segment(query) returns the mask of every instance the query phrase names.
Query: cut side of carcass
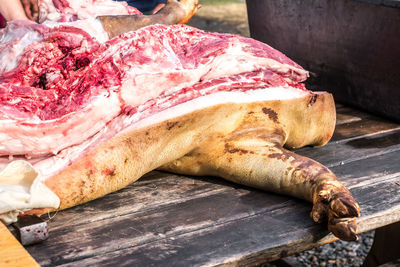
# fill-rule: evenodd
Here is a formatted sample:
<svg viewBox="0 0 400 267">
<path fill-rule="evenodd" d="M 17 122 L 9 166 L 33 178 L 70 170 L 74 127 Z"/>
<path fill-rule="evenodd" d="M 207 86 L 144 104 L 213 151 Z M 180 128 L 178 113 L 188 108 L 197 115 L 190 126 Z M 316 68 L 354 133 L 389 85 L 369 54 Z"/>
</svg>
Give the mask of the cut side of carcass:
<svg viewBox="0 0 400 267">
<path fill-rule="evenodd" d="M 324 144 L 331 138 L 335 124 L 335 107 L 332 95 L 325 92 L 309 92 L 302 83 L 309 73 L 281 53 L 267 45 L 248 38 L 228 34 L 208 33 L 188 26 L 178 25 L 171 26 L 155 25 L 131 31 L 147 25 L 161 22 L 176 23 L 190 18 L 198 8 L 197 0 L 168 1 L 166 8 L 150 19 L 146 16 L 105 17 L 93 18 L 98 15 L 131 14 L 137 12 L 123 3 L 117 3 L 110 0 L 80 1 L 70 0 L 39 0 L 42 9 L 41 20 L 47 20 L 41 25 L 24 22 L 11 22 L 8 27 L 0 32 L 0 219 L 8 223 L 17 220 L 18 214 L 25 212 L 40 214 L 57 209 L 64 209 L 95 199 L 124 187 L 140 178 L 144 174 L 157 168 L 182 174 L 218 176 L 237 183 L 304 199 L 313 203 L 312 217 L 315 222 L 328 221 L 328 229 L 343 240 L 356 240 L 356 219 L 360 214 L 358 205 L 348 190 L 329 169 L 322 165 L 285 149 Z M 182 14 L 168 14 L 168 10 Z"/>
<path fill-rule="evenodd" d="M 0 78 L 0 155 L 7 156 L 25 155 L 29 158 L 57 154 L 64 149 L 82 143 L 108 125 L 119 115 L 140 113 L 144 109 L 157 107 L 154 112 L 206 95 L 221 91 L 243 91 L 269 87 L 292 88 L 308 92 L 300 82 L 305 80 L 308 74 L 302 68 L 279 52 L 266 45 L 253 40 L 233 35 L 209 33 L 187 26 L 180 25 L 170 26 L 156 25 L 122 35 L 105 43 L 101 43 L 80 29 L 69 26 L 35 29 L 28 25 L 26 32 L 33 31 L 36 35 L 36 41 L 24 46 L 23 51 L 18 53 L 11 48 L 5 49 L 0 53 L 0 58 L 7 58 L 12 52 L 18 56 L 17 62 L 10 62 L 11 66 L 4 66 Z"/>
<path fill-rule="evenodd" d="M 58 154 L 50 156 L 35 157 L 28 159 L 17 156 L 12 159 L 24 159 L 29 161 L 42 175 L 43 180 L 53 175 L 87 153 L 91 150 L 115 136 L 122 133 L 147 127 L 150 125 L 159 123 L 175 117 L 184 115 L 188 113 L 217 105 L 231 103 L 249 103 L 276 100 L 284 100 L 300 98 L 313 95 L 314 94 L 294 87 L 269 87 L 264 88 L 245 90 L 219 91 L 201 96 L 193 97 L 191 92 L 185 93 L 172 98 L 159 99 L 155 101 L 149 101 L 133 110 L 127 110 L 115 118 L 94 135 L 86 139 L 79 144 L 61 150 Z M 0 168 L 6 166 L 9 162 L 9 157 L 4 156 L 0 158 Z M 191 100 L 187 100 L 190 96 Z"/>
<path fill-rule="evenodd" d="M 10 71 L 15 68 L 19 60 L 24 52 L 26 47 L 36 42 L 40 42 L 43 38 L 43 33 L 48 32 L 48 27 L 38 24 L 27 21 L 11 21 L 6 28 L 0 30 L 0 75 L 5 72 Z"/>
<path fill-rule="evenodd" d="M 295 99 L 312 95 L 301 82 L 306 79 L 308 73 L 281 53 L 264 44 L 235 35 L 208 33 L 183 25 L 172 26 L 154 25 L 103 42 L 78 27 L 57 24 L 49 26 L 17 22 L 11 24 L 2 32 L 0 57 L 2 63 L 0 70 L 0 169 L 10 169 L 10 163 L 18 162 L 24 172 L 38 174 L 29 185 L 8 185 L 7 190 L 0 194 L 0 199 L 19 199 L 23 201 L 12 204 L 20 210 L 43 207 L 58 207 L 53 194 L 46 191 L 43 182 L 64 170 L 104 143 L 127 132 L 134 131 L 180 116 L 211 107 L 231 103 L 250 103 L 260 101 Z M 1 211 L 3 221 L 12 222 L 18 213 L 15 209 Z M 25 194 L 18 197 L 19 192 L 31 192 Z M 6 184 L 8 179 L 2 178 Z"/>
</svg>

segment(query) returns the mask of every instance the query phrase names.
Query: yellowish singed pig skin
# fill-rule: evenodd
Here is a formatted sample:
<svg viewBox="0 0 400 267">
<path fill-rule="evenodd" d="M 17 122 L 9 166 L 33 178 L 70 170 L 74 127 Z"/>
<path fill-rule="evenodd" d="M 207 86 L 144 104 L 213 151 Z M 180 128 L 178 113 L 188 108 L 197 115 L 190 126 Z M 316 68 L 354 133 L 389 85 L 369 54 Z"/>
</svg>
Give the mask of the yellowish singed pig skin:
<svg viewBox="0 0 400 267">
<path fill-rule="evenodd" d="M 98 18 L 101 22 L 105 31 L 107 32 L 110 38 L 112 38 L 126 32 L 139 29 L 148 25 L 161 24 L 167 25 L 178 24 L 185 24 L 196 14 L 200 6 L 197 0 L 183 0 L 179 1 L 175 0 L 168 0 L 165 7 L 155 14 L 151 15 L 127 15 L 105 16 L 99 16 Z"/>
<path fill-rule="evenodd" d="M 99 146 L 66 169 L 46 181 L 46 185 L 60 197 L 61 203 L 60 209 L 71 207 L 94 199 L 127 186 L 151 170 L 158 169 L 189 175 L 211 175 L 221 177 L 237 183 L 304 199 L 313 203 L 311 218 L 317 222 L 328 221 L 328 229 L 342 240 L 356 240 L 356 219 L 359 215 L 359 207 L 346 187 L 340 183 L 333 173 L 326 167 L 310 159 L 298 155 L 282 147 L 297 148 L 309 145 L 318 146 L 326 144 L 333 134 L 336 114 L 332 95 L 322 92 L 295 99 L 267 101 L 250 103 L 230 103 L 217 105 L 199 110 L 143 128 L 122 134 Z M 49 211 L 43 209 L 30 212 L 40 214 Z"/>
</svg>

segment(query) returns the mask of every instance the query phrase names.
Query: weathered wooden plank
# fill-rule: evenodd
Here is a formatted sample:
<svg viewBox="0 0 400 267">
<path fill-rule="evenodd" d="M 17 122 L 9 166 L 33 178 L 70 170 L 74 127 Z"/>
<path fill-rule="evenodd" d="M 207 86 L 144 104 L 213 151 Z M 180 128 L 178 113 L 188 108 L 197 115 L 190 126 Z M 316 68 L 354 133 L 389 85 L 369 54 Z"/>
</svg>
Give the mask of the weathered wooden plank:
<svg viewBox="0 0 400 267">
<path fill-rule="evenodd" d="M 309 219 L 308 214 L 311 208 L 310 204 L 282 196 L 279 196 L 245 188 L 236 190 L 232 187 L 224 191 L 214 195 L 191 200 L 144 212 L 96 222 L 83 226 L 68 226 L 64 229 L 58 229 L 50 234 L 56 238 L 28 249 L 41 264 L 59 264 L 93 256 L 100 254 L 109 256 L 109 253 L 130 247 L 140 247 L 145 244 L 159 244 L 170 238 L 179 239 L 182 234 L 196 235 L 204 229 L 213 228 L 219 229 L 220 225 L 242 220 L 244 218 L 255 216 L 265 216 L 264 221 L 272 214 L 294 209 L 301 212 L 297 213 L 295 223 L 289 227 L 281 222 L 287 220 L 286 214 L 274 219 L 277 224 L 282 233 L 274 228 L 269 235 L 280 234 L 272 239 L 280 239 L 282 234 L 295 237 L 301 233 L 298 239 L 299 245 L 294 247 L 300 249 L 300 245 L 305 245 L 304 240 L 308 240 L 310 246 L 316 232 L 321 231 L 325 235 L 327 231 L 316 225 Z M 334 168 L 334 172 L 345 174 L 355 169 L 359 172 L 344 175 L 345 183 L 350 186 L 354 195 L 361 205 L 363 218 L 378 212 L 382 215 L 379 223 L 386 223 L 385 218 L 387 209 L 400 204 L 399 187 L 392 186 L 400 182 L 400 165 L 390 172 L 386 172 L 384 163 L 389 161 L 390 164 L 400 160 L 400 152 L 394 152 L 365 160 L 363 164 L 355 162 L 344 165 L 340 165 Z M 368 176 L 374 173 L 382 173 L 381 181 L 377 181 L 375 176 L 368 185 Z M 362 232 L 371 229 L 371 223 L 360 223 Z M 270 239 L 263 240 L 259 239 L 256 244 L 266 246 Z M 252 229 L 248 229 L 251 233 L 243 233 L 247 240 L 254 234 Z M 242 258 L 246 253 L 256 254 L 260 251 L 255 249 L 254 251 L 243 251 Z M 353 178 L 365 184 L 361 187 L 352 182 Z M 243 225 L 238 225 L 238 229 L 247 227 Z M 271 259 L 275 257 L 272 249 Z M 219 241 L 212 237 L 213 242 Z M 228 242 L 222 239 L 218 242 Z M 396 212 L 399 214 L 400 206 Z M 335 240 L 331 236 L 330 241 Z M 363 169 L 358 167 L 364 165 Z M 318 231 L 312 227 L 317 227 Z"/>
<path fill-rule="evenodd" d="M 340 104 L 339 105 L 335 104 L 336 108 L 336 112 L 342 114 L 355 114 L 360 116 L 363 117 L 373 116 L 372 114 L 368 113 L 367 113 L 356 108 L 351 107 Z"/>
<path fill-rule="evenodd" d="M 294 205 L 296 201 L 282 196 L 272 195 L 266 199 L 264 192 L 245 189 L 236 189 L 231 186 L 228 190 L 215 195 L 189 200 L 185 202 L 158 208 L 141 213 L 135 213 L 86 224 L 68 226 L 53 230 L 48 241 L 28 249 L 42 265 L 60 263 L 74 259 L 84 257 L 135 245 L 151 242 L 162 238 L 166 235 L 174 235 L 196 229 L 206 228 L 221 222 L 236 220 L 237 218 L 246 217 L 257 212 L 262 212 L 266 210 L 277 209 L 288 206 L 287 201 Z"/>
<path fill-rule="evenodd" d="M 333 236 L 328 234 L 321 226 L 313 223 L 304 215 L 308 209 L 307 204 L 298 203 L 298 205 L 256 214 L 193 231 L 172 236 L 167 234 L 163 239 L 138 246 L 130 247 L 122 250 L 112 251 L 104 255 L 100 255 L 71 264 L 71 266 L 92 264 L 103 265 L 122 264 L 128 266 L 163 266 L 167 265 L 174 266 L 186 266 L 213 265 L 232 262 L 245 266 L 272 260 L 335 240 Z M 371 192 L 374 192 L 374 206 L 379 206 L 382 200 L 388 200 L 387 193 L 392 194 L 397 191 L 392 186 L 387 185 L 369 188 L 359 187 L 359 192 L 352 192 L 357 195 L 362 209 L 371 201 Z M 395 220 L 400 219 L 400 194 L 396 194 L 394 202 L 390 198 L 392 208 L 395 204 L 398 210 L 380 210 L 381 215 L 387 216 L 397 214 L 397 218 L 391 217 Z M 371 229 L 366 227 L 371 217 L 364 216 L 359 221 L 363 232 Z"/>
<path fill-rule="evenodd" d="M 25 249 L 16 238 L 12 235 L 4 224 L 0 221 L 0 266 L 26 267 L 38 267 L 39 265 Z"/>
<path fill-rule="evenodd" d="M 352 162 L 344 165 L 337 166 L 332 169 L 343 183 L 350 189 L 361 207 L 361 213 L 364 220 L 359 223 L 359 231 L 362 232 L 389 224 L 400 220 L 400 151 L 396 151 L 391 153 L 369 158 L 364 160 Z"/>
<path fill-rule="evenodd" d="M 331 142 L 345 141 L 352 138 L 369 135 L 378 134 L 399 129 L 400 129 L 400 124 L 395 123 L 391 122 L 375 117 L 370 117 L 370 118 L 359 120 L 354 120 L 343 124 L 337 125 L 333 136 Z"/>
<path fill-rule="evenodd" d="M 391 208 L 391 205 L 398 202 L 400 204 L 400 191 L 400 151 L 394 151 L 394 152 L 368 158 L 363 160 L 350 162 L 346 164 L 333 167 L 332 170 L 339 178 L 353 193 L 358 201 L 364 199 L 362 204 L 364 207 L 362 214 L 366 216 L 385 209 L 387 210 Z M 391 193 L 386 193 L 381 196 L 382 191 L 377 192 L 373 191 L 365 195 L 366 190 L 374 190 L 380 187 L 388 187 Z M 370 210 L 370 207 L 377 207 L 379 210 Z M 377 202 L 378 197 L 384 199 L 384 201 Z M 363 189 L 363 193 L 358 192 Z M 389 201 L 388 205 L 384 204 Z M 395 195 L 391 195 L 394 191 Z"/>
<path fill-rule="evenodd" d="M 337 110 L 340 108 L 341 108 L 345 107 L 345 105 L 339 102 L 335 102 L 336 111 Z M 318 90 L 316 89 L 311 89 L 314 90 Z"/>
<path fill-rule="evenodd" d="M 354 161 L 350 163 L 333 167 L 331 169 L 342 182 L 349 188 L 359 187 L 364 186 L 370 186 L 374 184 L 385 183 L 391 183 L 393 179 L 400 175 L 400 151 L 396 151 L 394 152 L 385 154 L 373 157 L 358 161 Z"/>
<path fill-rule="evenodd" d="M 297 227 L 298 213 L 303 211 L 293 207 L 291 210 L 287 209 L 285 213 L 279 213 L 275 215 L 252 216 L 248 217 L 207 228 L 199 229 L 189 233 L 185 233 L 172 237 L 167 237 L 159 241 L 139 246 L 111 252 L 106 255 L 95 256 L 93 258 L 71 263 L 66 266 L 76 266 L 91 265 L 106 266 L 114 264 L 124 266 L 189 266 L 214 265 L 239 260 L 253 251 L 270 251 L 284 243 L 290 243 L 292 239 L 290 235 L 281 232 L 282 228 L 290 229 L 292 233 Z M 282 251 L 275 250 L 274 254 L 280 255 Z M 321 232 L 316 230 L 317 239 Z M 285 217 L 285 220 L 280 220 L 276 217 Z"/>
<path fill-rule="evenodd" d="M 336 118 L 336 126 L 347 123 L 349 123 L 361 120 L 362 118 L 359 117 L 354 115 L 339 113 L 337 113 Z"/>
<path fill-rule="evenodd" d="M 135 183 L 115 193 L 107 195 L 101 198 L 68 210 L 68 212 L 60 212 L 53 214 L 42 216 L 46 219 L 50 216 L 49 226 L 52 231 L 61 227 L 88 223 L 96 221 L 103 220 L 117 216 L 139 212 L 186 201 L 189 199 L 195 199 L 199 197 L 204 197 L 218 193 L 226 189 L 222 180 L 217 183 L 210 183 L 208 178 L 199 179 L 193 178 L 186 178 L 184 179 L 180 176 L 163 172 L 153 171 L 143 177 Z"/>
<path fill-rule="evenodd" d="M 315 148 L 309 147 L 296 150 L 296 153 L 313 159 L 323 164 L 328 167 L 331 167 L 344 164 L 353 161 L 355 161 L 396 151 L 400 150 L 400 130 L 396 130 L 391 132 L 353 139 L 346 142 L 328 144 L 322 147 Z"/>
<path fill-rule="evenodd" d="M 343 123 L 348 123 L 361 120 L 367 118 L 371 117 L 373 116 L 369 114 L 355 109 L 343 106 L 341 107 L 336 107 L 336 111 L 337 115 L 336 120 L 336 125 L 345 124 Z"/>
</svg>

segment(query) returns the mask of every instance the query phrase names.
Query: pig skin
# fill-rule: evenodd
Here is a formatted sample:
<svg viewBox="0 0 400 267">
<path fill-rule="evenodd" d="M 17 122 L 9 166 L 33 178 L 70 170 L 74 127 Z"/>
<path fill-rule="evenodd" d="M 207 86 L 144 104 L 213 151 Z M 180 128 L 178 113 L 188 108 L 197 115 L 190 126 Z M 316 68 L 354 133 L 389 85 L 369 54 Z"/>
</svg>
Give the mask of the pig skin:
<svg viewBox="0 0 400 267">
<path fill-rule="evenodd" d="M 311 214 L 313 220 L 320 223 L 327 221 L 329 230 L 339 238 L 346 241 L 356 240 L 356 219 L 360 214 L 359 207 L 346 187 L 342 185 L 328 168 L 310 159 L 298 155 L 283 148 L 297 148 L 309 145 L 318 146 L 326 144 L 333 134 L 336 114 L 332 94 L 320 92 L 303 97 L 287 100 L 277 100 L 249 103 L 236 103 L 220 104 L 198 110 L 142 128 L 121 134 L 102 144 L 56 175 L 46 180 L 46 185 L 61 199 L 60 210 L 84 203 L 120 189 L 134 182 L 147 172 L 157 169 L 188 175 L 211 175 L 221 177 L 237 183 L 304 199 L 313 203 Z M 36 209 L 27 213 L 42 214 L 53 210 L 45 209 Z"/>
<path fill-rule="evenodd" d="M 161 24 L 167 25 L 180 24 L 186 24 L 197 12 L 200 7 L 198 0 L 183 0 L 179 1 L 173 0 L 168 0 L 165 7 L 155 14 L 151 15 L 144 15 L 140 14 L 130 15 L 121 15 L 113 16 L 108 15 L 98 16 L 102 24 L 104 29 L 108 34 L 110 39 L 123 33 L 139 29 L 148 25 Z"/>
<path fill-rule="evenodd" d="M 179 116 L 120 134 L 100 145 L 45 182 L 48 187 L 59 196 L 61 202 L 59 210 L 65 209 L 95 199 L 122 188 L 134 182 L 147 172 L 157 169 L 188 175 L 208 175 L 217 176 L 240 184 L 304 199 L 313 203 L 311 218 L 318 223 L 327 222 L 329 230 L 340 239 L 351 241 L 356 239 L 356 219 L 360 214 L 360 208 L 346 187 L 342 185 L 329 169 L 315 161 L 298 155 L 282 147 L 297 148 L 309 145 L 318 146 L 326 144 L 333 134 L 336 114 L 332 95 L 324 92 L 310 93 L 309 95 L 288 100 L 274 100 L 246 103 L 225 103 L 195 110 Z M 133 16 L 105 16 L 99 18 L 104 28 L 110 37 L 154 23 L 172 24 L 177 23 L 186 23 L 199 7 L 197 0 L 169 0 L 166 8 L 154 16 L 137 15 Z M 27 213 L 42 214 L 54 210 L 50 209 L 34 209 Z"/>
</svg>

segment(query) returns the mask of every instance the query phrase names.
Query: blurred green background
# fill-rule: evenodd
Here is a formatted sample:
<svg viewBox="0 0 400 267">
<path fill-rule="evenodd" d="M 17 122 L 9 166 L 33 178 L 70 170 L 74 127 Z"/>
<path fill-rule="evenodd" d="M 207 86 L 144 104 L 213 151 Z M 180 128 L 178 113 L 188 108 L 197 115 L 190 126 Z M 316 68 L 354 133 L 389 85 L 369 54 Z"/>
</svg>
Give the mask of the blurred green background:
<svg viewBox="0 0 400 267">
<path fill-rule="evenodd" d="M 199 0 L 199 2 L 202 6 L 196 15 L 192 19 L 188 24 L 195 27 L 202 29 L 206 31 L 215 32 L 221 32 L 239 34 L 248 37 L 249 35 L 249 31 L 247 17 L 247 12 L 246 5 L 244 0 Z"/>
</svg>

